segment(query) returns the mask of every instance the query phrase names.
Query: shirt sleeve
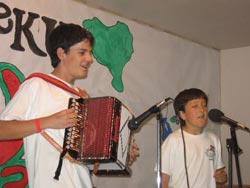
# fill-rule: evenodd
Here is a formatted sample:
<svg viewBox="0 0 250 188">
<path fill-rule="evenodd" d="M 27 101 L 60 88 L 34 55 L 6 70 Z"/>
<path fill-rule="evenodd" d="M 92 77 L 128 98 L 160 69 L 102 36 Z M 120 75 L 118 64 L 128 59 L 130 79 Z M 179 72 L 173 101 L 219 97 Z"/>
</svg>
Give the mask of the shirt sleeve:
<svg viewBox="0 0 250 188">
<path fill-rule="evenodd" d="M 225 167 L 225 166 L 222 160 L 222 152 L 220 139 L 216 136 L 217 145 L 216 149 L 217 147 L 216 154 L 215 169 L 219 169 Z"/>
<path fill-rule="evenodd" d="M 25 81 L 25 82 L 22 83 L 18 90 L 8 104 L 1 114 L 0 119 L 5 120 L 14 120 L 12 119 L 19 120 L 25 120 L 30 118 L 30 113 L 32 112 L 32 108 L 35 106 L 35 102 L 39 96 L 38 91 L 42 84 L 40 80 L 36 78 Z"/>
<path fill-rule="evenodd" d="M 167 139 L 163 142 L 161 150 L 162 153 L 161 158 L 161 172 L 162 172 L 171 176 L 173 171 L 174 166 L 173 163 L 175 156 L 175 150 L 176 144 L 172 135 L 169 135 Z"/>
</svg>

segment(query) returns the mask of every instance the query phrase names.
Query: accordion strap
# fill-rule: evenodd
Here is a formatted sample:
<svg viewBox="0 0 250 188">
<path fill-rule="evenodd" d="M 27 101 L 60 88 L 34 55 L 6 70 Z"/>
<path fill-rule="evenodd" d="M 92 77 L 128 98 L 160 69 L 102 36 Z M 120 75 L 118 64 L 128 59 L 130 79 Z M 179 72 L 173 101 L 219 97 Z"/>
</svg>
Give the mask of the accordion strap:
<svg viewBox="0 0 250 188">
<path fill-rule="evenodd" d="M 42 136 L 53 146 L 61 153 L 63 152 L 63 150 L 61 146 L 51 137 L 44 131 L 40 133 L 42 134 Z M 69 161 L 73 163 L 81 164 L 83 164 L 78 161 L 74 159 L 67 153 L 64 155 L 65 158 L 69 160 Z"/>
<path fill-rule="evenodd" d="M 68 151 L 67 149 L 63 149 L 57 142 L 44 131 L 40 133 L 42 134 L 42 136 L 53 146 L 60 152 L 60 156 L 58 166 L 55 173 L 54 179 L 59 180 L 60 172 L 61 174 L 61 169 L 63 161 L 63 158 L 65 158 L 69 160 L 70 162 L 75 163 L 79 165 L 82 165 L 82 163 L 72 158 L 67 152 Z"/>
</svg>

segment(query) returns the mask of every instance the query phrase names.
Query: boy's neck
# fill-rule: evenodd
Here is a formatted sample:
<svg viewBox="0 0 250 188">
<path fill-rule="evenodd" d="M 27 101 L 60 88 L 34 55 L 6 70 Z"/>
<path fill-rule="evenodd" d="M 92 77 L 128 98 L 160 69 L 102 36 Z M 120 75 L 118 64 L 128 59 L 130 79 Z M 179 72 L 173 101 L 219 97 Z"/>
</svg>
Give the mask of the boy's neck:
<svg viewBox="0 0 250 188">
<path fill-rule="evenodd" d="M 199 128 L 195 129 L 185 126 L 183 128 L 184 131 L 190 134 L 197 135 L 202 134 L 203 130 L 204 129 L 197 129 Z"/>
<path fill-rule="evenodd" d="M 70 78 L 66 72 L 61 71 L 57 69 L 53 69 L 55 70 L 51 72 L 51 74 L 57 77 L 71 85 L 74 85 L 74 80 L 70 79 Z"/>
</svg>

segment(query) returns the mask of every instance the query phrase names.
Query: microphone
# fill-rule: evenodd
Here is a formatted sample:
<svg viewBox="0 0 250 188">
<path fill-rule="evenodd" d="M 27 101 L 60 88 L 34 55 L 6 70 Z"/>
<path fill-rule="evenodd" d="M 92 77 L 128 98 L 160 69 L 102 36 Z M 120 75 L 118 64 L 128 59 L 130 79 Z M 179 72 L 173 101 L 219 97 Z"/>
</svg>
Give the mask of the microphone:
<svg viewBox="0 0 250 188">
<path fill-rule="evenodd" d="M 128 126 L 130 130 L 136 130 L 143 121 L 152 114 L 158 112 L 160 107 L 167 103 L 169 100 L 173 100 L 173 99 L 169 97 L 170 98 L 167 98 L 161 101 L 150 108 L 146 111 L 136 118 L 133 117 L 128 123 Z"/>
<path fill-rule="evenodd" d="M 247 127 L 243 124 L 239 122 L 233 120 L 225 116 L 224 117 L 224 113 L 217 109 L 211 109 L 208 114 L 209 119 L 215 122 L 223 122 L 227 123 L 231 126 L 235 127 L 239 127 L 250 132 L 249 128 Z"/>
</svg>

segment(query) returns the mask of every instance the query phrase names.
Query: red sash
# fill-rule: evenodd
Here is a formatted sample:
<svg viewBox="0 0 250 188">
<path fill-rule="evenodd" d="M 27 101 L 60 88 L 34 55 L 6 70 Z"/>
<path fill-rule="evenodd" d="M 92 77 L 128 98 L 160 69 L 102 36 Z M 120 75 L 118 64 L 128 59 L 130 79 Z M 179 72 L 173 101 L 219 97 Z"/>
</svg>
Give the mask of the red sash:
<svg viewBox="0 0 250 188">
<path fill-rule="evenodd" d="M 85 98 L 89 98 L 89 97 L 85 90 L 83 90 L 79 88 L 76 88 L 80 91 L 77 91 L 70 87 L 68 85 L 61 81 L 45 74 L 41 73 L 32 73 L 32 74 L 28 76 L 25 80 L 27 80 L 34 77 L 38 77 L 41 78 L 46 81 L 53 84 L 58 87 L 63 89 L 80 97 Z"/>
</svg>

